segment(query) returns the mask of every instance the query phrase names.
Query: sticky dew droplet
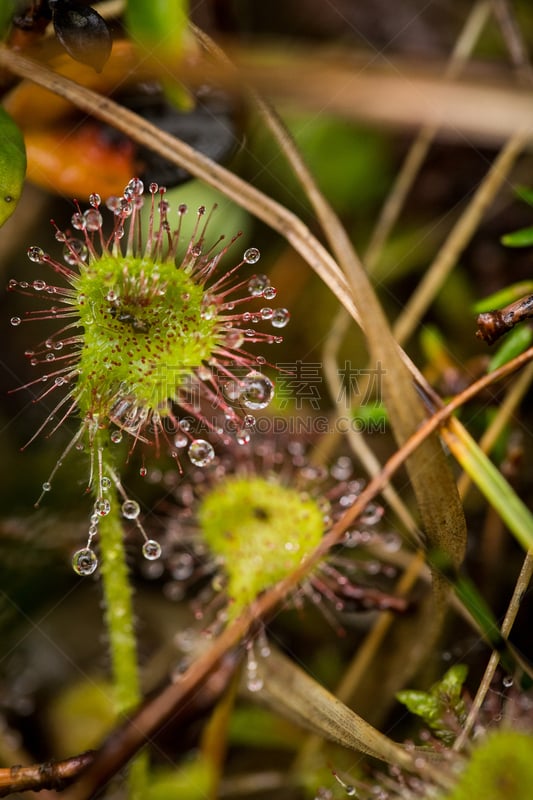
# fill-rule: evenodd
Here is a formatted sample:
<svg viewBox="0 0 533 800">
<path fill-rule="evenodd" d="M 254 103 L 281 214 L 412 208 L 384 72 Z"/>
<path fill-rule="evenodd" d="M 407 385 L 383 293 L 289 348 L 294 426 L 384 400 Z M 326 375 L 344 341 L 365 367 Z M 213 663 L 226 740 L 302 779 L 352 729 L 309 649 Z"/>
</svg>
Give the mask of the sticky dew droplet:
<svg viewBox="0 0 533 800">
<path fill-rule="evenodd" d="M 276 297 L 277 291 L 275 287 L 271 286 L 268 286 L 263 290 L 262 295 L 265 299 L 270 300 L 274 299 Z"/>
<path fill-rule="evenodd" d="M 258 262 L 260 258 L 260 252 L 256 247 L 252 247 L 247 249 L 244 253 L 243 258 L 246 263 L 250 264 L 254 264 Z"/>
<path fill-rule="evenodd" d="M 32 246 L 28 248 L 27 253 L 29 260 L 35 263 L 42 263 L 43 259 L 44 259 L 45 253 L 43 249 L 37 246 Z"/>
<path fill-rule="evenodd" d="M 266 275 L 260 274 L 261 275 L 256 275 L 251 278 L 248 283 L 248 291 L 252 296 L 259 297 L 265 294 L 263 293 L 269 285 L 269 279 Z"/>
<path fill-rule="evenodd" d="M 102 498 L 98 498 L 94 506 L 96 514 L 101 517 L 102 516 L 107 516 L 111 509 L 111 504 L 109 500 Z"/>
<path fill-rule="evenodd" d="M 275 309 L 271 318 L 271 325 L 276 328 L 281 328 L 285 327 L 288 323 L 290 319 L 290 312 L 285 308 L 279 308 Z"/>
<path fill-rule="evenodd" d="M 127 499 L 123 502 L 121 507 L 121 511 L 124 518 L 132 520 L 137 519 L 140 513 L 140 508 L 139 504 L 134 500 Z"/>
<path fill-rule="evenodd" d="M 274 395 L 274 385 L 268 377 L 259 372 L 252 370 L 243 380 L 241 386 L 241 399 L 244 406 L 249 409 L 256 410 L 266 408 L 270 403 Z"/>
<path fill-rule="evenodd" d="M 111 434 L 110 438 L 112 443 L 117 444 L 119 444 L 122 440 L 123 436 L 121 431 L 119 430 L 114 430 Z"/>
<path fill-rule="evenodd" d="M 161 546 L 156 540 L 148 539 L 144 543 L 142 549 L 142 554 L 146 560 L 153 561 L 161 557 L 162 550 Z"/>
<path fill-rule="evenodd" d="M 202 438 L 193 440 L 188 449 L 188 455 L 191 462 L 196 466 L 202 467 L 207 465 L 214 459 L 215 455 L 214 449 L 210 443 Z"/>
<path fill-rule="evenodd" d="M 12 326 L 16 326 L 15 327 L 20 325 L 22 321 L 20 317 L 19 316 L 15 316 L 11 318 L 10 322 Z"/>
<path fill-rule="evenodd" d="M 240 445 L 244 445 L 249 443 L 251 439 L 250 431 L 244 428 L 240 428 L 242 429 L 237 430 L 235 435 L 237 443 Z"/>
<path fill-rule="evenodd" d="M 77 574 L 81 576 L 88 576 L 94 573 L 98 565 L 98 560 L 96 555 L 91 548 L 86 547 L 75 552 L 72 558 L 72 567 Z"/>
</svg>

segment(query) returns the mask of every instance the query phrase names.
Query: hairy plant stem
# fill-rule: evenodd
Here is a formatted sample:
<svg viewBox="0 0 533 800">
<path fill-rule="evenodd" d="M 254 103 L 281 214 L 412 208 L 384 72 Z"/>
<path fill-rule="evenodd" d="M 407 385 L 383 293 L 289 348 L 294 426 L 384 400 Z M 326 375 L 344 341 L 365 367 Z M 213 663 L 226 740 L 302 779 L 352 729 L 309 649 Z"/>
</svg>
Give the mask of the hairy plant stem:
<svg viewBox="0 0 533 800">
<path fill-rule="evenodd" d="M 136 640 L 135 635 L 132 590 L 129 579 L 124 546 L 124 532 L 120 512 L 120 496 L 113 482 L 109 490 L 110 510 L 108 514 L 100 519 L 98 530 L 101 556 L 101 567 L 102 585 L 105 607 L 104 617 L 108 636 L 114 694 L 114 702 L 117 713 L 121 716 L 127 715 L 139 705 L 141 698 L 140 682 L 138 669 Z M 129 779 L 129 799 L 136 800 L 144 796 L 147 779 L 148 760 L 145 754 L 141 753 L 130 766 Z M 114 475 L 113 470 L 106 457 L 106 451 L 102 447 L 102 475 Z M 102 491 L 98 485 L 97 495 Z"/>
</svg>

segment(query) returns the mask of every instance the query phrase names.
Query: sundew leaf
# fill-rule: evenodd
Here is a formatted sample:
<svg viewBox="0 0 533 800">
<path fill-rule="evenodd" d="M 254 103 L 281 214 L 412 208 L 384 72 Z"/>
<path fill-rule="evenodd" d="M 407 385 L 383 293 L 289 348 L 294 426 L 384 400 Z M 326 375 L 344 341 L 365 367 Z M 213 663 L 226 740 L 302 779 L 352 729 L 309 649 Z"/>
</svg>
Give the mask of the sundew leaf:
<svg viewBox="0 0 533 800">
<path fill-rule="evenodd" d="M 501 243 L 506 246 L 519 248 L 522 247 L 527 247 L 533 245 L 533 227 L 527 227 L 507 234 L 501 237 Z"/>
<path fill-rule="evenodd" d="M 23 136 L 17 125 L 6 111 L 0 106 L 0 227 L 12 215 L 20 198 L 26 171 L 26 154 Z"/>
<path fill-rule="evenodd" d="M 507 335 L 505 339 L 489 362 L 487 372 L 492 372 L 505 364 L 518 355 L 526 350 L 531 344 L 533 340 L 533 330 L 527 325 L 521 325 L 515 328 Z"/>
<path fill-rule="evenodd" d="M 468 764 L 461 776 L 455 789 L 447 796 L 447 800 L 473 800 L 479 797 L 488 800 L 530 800 L 533 782 L 533 737 L 524 733 L 508 730 L 491 734 L 484 743 L 474 749 Z"/>
</svg>

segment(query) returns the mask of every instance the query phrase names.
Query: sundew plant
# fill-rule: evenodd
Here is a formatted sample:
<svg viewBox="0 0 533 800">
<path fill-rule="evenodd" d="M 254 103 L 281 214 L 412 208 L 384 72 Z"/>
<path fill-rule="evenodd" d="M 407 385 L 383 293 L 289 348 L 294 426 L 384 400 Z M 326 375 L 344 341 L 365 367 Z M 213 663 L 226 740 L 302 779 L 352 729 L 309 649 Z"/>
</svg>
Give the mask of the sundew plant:
<svg viewBox="0 0 533 800">
<path fill-rule="evenodd" d="M 77 800 L 99 797 L 144 800 L 250 798 L 398 800 L 529 799 L 532 783 L 533 715 L 530 595 L 533 543 L 530 385 L 533 378 L 531 248 L 531 9 L 526 2 L 415 4 L 286 3 L 273 14 L 261 4 L 105 1 L 94 5 L 73 0 L 5 1 L 0 8 L 0 261 L 3 270 L 2 515 L 0 528 L 0 797 L 34 793 Z"/>
</svg>

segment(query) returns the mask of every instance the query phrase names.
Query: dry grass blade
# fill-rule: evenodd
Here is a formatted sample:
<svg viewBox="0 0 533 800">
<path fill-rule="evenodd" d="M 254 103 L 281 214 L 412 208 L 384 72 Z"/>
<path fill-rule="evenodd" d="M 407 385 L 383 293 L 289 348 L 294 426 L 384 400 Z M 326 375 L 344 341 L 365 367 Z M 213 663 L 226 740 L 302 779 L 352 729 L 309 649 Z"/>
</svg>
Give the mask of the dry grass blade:
<svg viewBox="0 0 533 800">
<path fill-rule="evenodd" d="M 294 49 L 289 52 L 256 45 L 253 50 L 231 49 L 231 57 L 238 65 L 242 75 L 260 91 L 278 103 L 297 102 L 300 107 L 317 110 L 327 107 L 330 113 L 354 119 L 411 130 L 423 126 L 435 126 L 449 138 L 467 140 L 476 145 L 495 145 L 507 140 L 518 130 L 531 130 L 533 126 L 533 112 L 530 101 L 530 92 L 519 86 L 504 72 L 498 80 L 492 76 L 490 83 L 466 78 L 456 81 L 442 79 L 443 68 L 436 64 L 434 74 L 430 74 L 426 65 L 423 71 L 412 64 L 395 61 L 394 69 L 374 65 L 365 53 L 358 58 L 352 52 L 344 58 L 320 54 L 315 48 L 312 56 Z"/>
<path fill-rule="evenodd" d="M 300 725 L 344 747 L 364 753 L 392 765 L 396 765 L 410 772 L 421 775 L 448 788 L 451 784 L 450 776 L 427 763 L 420 755 L 407 750 L 383 734 L 350 709 L 286 657 L 273 650 L 268 658 L 261 662 L 263 685 L 261 702 Z"/>
</svg>

